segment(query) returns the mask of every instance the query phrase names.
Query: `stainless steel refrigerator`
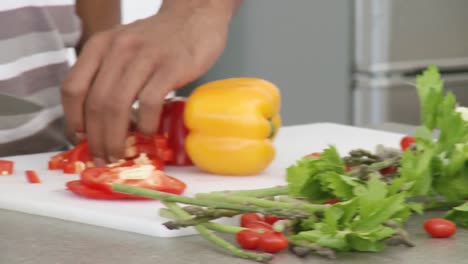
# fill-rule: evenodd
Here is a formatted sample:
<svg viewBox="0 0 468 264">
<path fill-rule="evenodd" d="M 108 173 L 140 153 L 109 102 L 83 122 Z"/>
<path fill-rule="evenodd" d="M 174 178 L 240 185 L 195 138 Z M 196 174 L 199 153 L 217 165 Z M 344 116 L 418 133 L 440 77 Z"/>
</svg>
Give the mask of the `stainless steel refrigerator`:
<svg viewBox="0 0 468 264">
<path fill-rule="evenodd" d="M 419 124 L 419 105 L 416 90 L 414 86 L 416 75 L 430 64 L 436 64 L 440 69 L 444 79 L 446 88 L 454 92 L 461 104 L 468 106 L 468 0 L 355 0 L 354 21 L 354 47 L 355 51 L 352 84 L 353 104 L 353 125 L 369 125 L 387 122 L 398 122 L 412 124 Z"/>
</svg>

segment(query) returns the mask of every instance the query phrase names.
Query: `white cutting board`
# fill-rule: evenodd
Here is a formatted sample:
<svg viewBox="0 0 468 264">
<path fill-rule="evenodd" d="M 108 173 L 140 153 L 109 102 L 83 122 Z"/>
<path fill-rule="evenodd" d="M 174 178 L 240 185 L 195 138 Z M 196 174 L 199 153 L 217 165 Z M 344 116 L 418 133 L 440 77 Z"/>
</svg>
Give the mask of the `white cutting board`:
<svg viewBox="0 0 468 264">
<path fill-rule="evenodd" d="M 78 175 L 63 174 L 58 171 L 47 171 L 47 164 L 48 158 L 55 153 L 43 153 L 45 154 L 28 155 L 3 158 L 13 160 L 15 164 L 15 171 L 12 176 L 0 176 L 0 208 L 56 218 L 153 236 L 164 237 L 170 237 L 188 235 L 196 233 L 192 227 L 179 230 L 168 230 L 161 224 L 168 220 L 160 217 L 158 212 L 162 205 L 159 201 L 110 201 L 92 200 L 79 197 L 65 189 L 65 183 L 70 180 L 77 179 Z M 232 189 L 252 189 L 280 185 L 285 183 L 285 169 L 292 164 L 299 158 L 308 153 L 319 151 L 331 144 L 335 145 L 342 154 L 346 154 L 350 149 L 361 148 L 372 150 L 378 144 L 384 144 L 391 147 L 398 147 L 402 135 L 329 123 L 318 123 L 314 124 L 285 127 L 281 129 L 275 141 L 277 152 L 274 162 L 261 175 L 244 177 L 232 177 L 208 175 L 199 171 L 193 167 L 167 167 L 167 174 L 174 176 L 186 182 L 188 187 L 184 195 L 190 196 L 199 192 Z M 35 169 L 41 178 L 42 184 L 29 184 L 26 180 L 24 173 L 25 169 Z M 232 223 L 238 219 L 221 219 L 221 222 Z"/>
</svg>

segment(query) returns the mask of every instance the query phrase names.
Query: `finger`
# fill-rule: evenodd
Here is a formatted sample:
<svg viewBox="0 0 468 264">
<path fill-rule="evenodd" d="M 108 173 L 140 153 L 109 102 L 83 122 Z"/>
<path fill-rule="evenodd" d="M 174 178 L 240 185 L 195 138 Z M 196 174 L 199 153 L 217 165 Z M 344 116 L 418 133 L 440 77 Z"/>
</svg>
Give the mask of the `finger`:
<svg viewBox="0 0 468 264">
<path fill-rule="evenodd" d="M 152 135 L 156 132 L 159 125 L 160 116 L 166 95 L 174 88 L 175 81 L 173 81 L 175 72 L 170 73 L 171 71 L 160 70 L 154 75 L 151 78 L 138 97 L 139 101 L 139 108 L 137 116 L 137 125 L 140 132 L 147 135 Z"/>
<path fill-rule="evenodd" d="M 105 150 L 110 161 L 113 162 L 119 159 L 123 156 L 125 146 L 124 141 L 129 129 L 131 118 L 131 108 L 133 103 L 136 98 L 139 91 L 143 88 L 154 71 L 157 60 L 155 56 L 150 56 L 142 52 L 126 67 L 125 71 L 120 79 L 116 88 L 109 98 L 112 103 L 109 106 L 106 117 L 104 121 L 105 131 Z"/>
<path fill-rule="evenodd" d="M 64 133 L 70 144 L 71 143 L 72 145 L 76 145 L 83 140 L 83 136 L 84 137 L 82 133 L 78 133 L 73 131 L 68 128 L 70 127 L 65 126 Z"/>
<path fill-rule="evenodd" d="M 85 121 L 87 137 L 89 143 L 89 147 L 95 163 L 102 165 L 107 161 L 107 155 L 105 147 L 105 120 L 109 109 L 125 107 L 108 99 L 115 93 L 121 92 L 114 89 L 119 81 L 120 77 L 123 73 L 126 65 L 134 55 L 135 46 L 126 39 L 122 40 L 121 34 L 115 38 L 110 51 L 105 55 L 104 59 L 89 93 L 86 104 L 85 115 Z M 114 120 L 122 118 L 118 116 L 113 116 Z"/>
<path fill-rule="evenodd" d="M 110 41 L 110 34 L 106 34 L 102 33 L 97 35 L 88 41 L 88 42 L 84 47 L 80 56 L 65 78 L 61 91 L 62 102 L 67 126 L 71 132 L 85 132 L 84 121 L 84 105 L 87 93 L 98 70 L 106 50 Z"/>
</svg>

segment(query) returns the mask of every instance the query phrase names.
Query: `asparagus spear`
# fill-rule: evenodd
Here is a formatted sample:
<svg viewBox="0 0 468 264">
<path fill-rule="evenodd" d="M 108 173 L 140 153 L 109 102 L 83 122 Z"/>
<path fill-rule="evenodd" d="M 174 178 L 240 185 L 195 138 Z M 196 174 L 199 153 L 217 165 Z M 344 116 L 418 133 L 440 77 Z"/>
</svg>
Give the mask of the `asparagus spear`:
<svg viewBox="0 0 468 264">
<path fill-rule="evenodd" d="M 196 225 L 195 228 L 204 238 L 212 242 L 218 246 L 224 249 L 235 256 L 242 258 L 254 260 L 260 262 L 268 262 L 272 259 L 272 255 L 267 253 L 254 253 L 242 250 L 211 232 L 205 225 Z M 186 219 L 190 217 L 190 215 L 177 205 L 173 202 L 162 201 L 166 207 L 178 218 L 182 219 Z"/>
<path fill-rule="evenodd" d="M 216 209 L 226 209 L 244 212 L 254 212 L 288 218 L 303 218 L 312 217 L 315 212 L 323 211 L 326 207 L 326 205 L 312 205 L 309 207 L 297 208 L 293 207 L 289 204 L 250 197 L 235 197 L 235 202 L 228 203 L 209 199 L 197 199 L 185 196 L 156 191 L 138 187 L 120 184 L 114 184 L 112 188 L 114 191 L 126 193 L 155 199 L 159 199 L 166 202 L 174 202 L 194 205 L 205 206 Z M 218 194 L 211 194 L 216 197 Z M 260 206 L 264 204 L 264 208 Z"/>
</svg>

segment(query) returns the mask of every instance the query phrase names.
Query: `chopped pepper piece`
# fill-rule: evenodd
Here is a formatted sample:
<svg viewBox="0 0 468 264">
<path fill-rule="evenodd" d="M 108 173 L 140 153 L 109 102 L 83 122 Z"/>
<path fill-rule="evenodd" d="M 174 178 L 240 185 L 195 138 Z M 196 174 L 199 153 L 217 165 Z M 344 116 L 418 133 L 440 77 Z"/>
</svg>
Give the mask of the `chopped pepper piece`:
<svg viewBox="0 0 468 264">
<path fill-rule="evenodd" d="M 11 175 L 13 172 L 14 165 L 13 161 L 7 160 L 0 160 L 0 176 L 5 175 Z"/>
</svg>

